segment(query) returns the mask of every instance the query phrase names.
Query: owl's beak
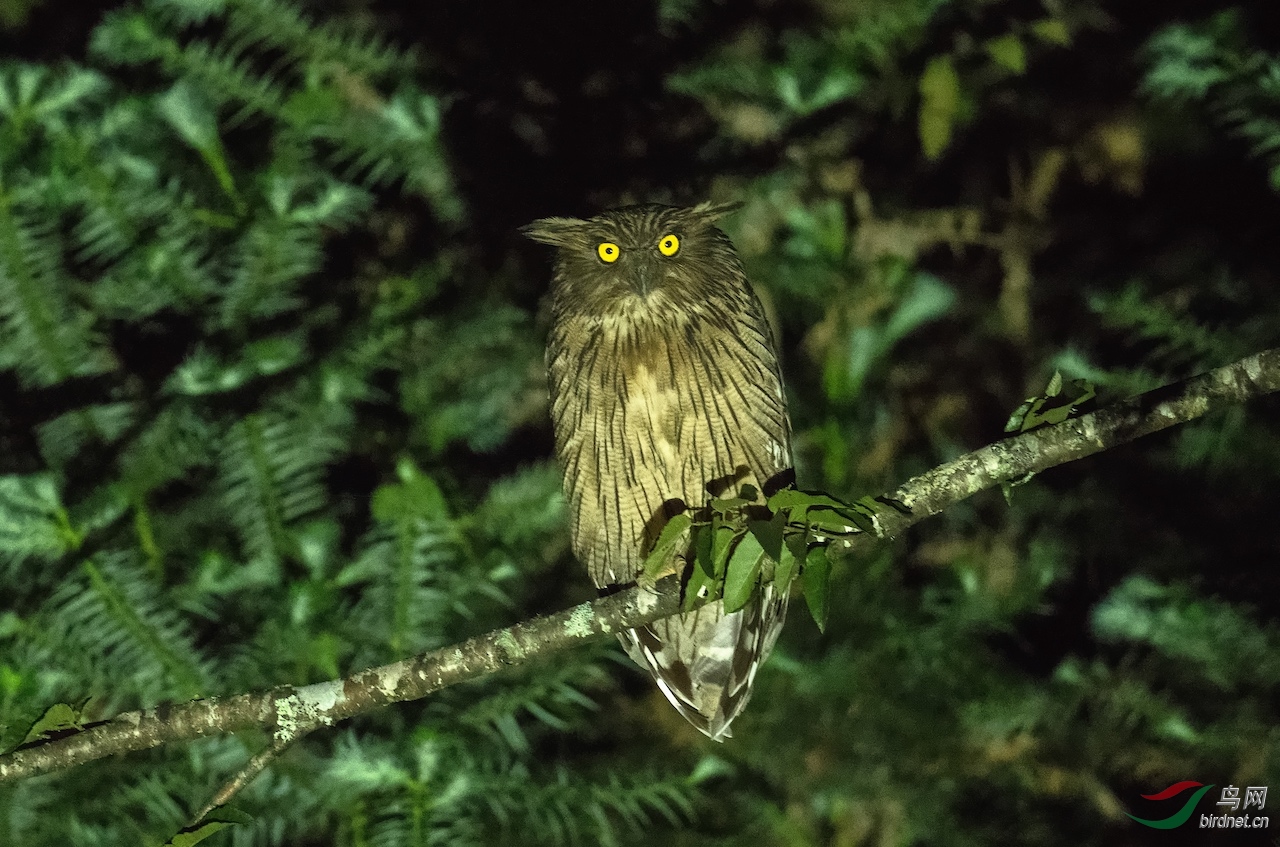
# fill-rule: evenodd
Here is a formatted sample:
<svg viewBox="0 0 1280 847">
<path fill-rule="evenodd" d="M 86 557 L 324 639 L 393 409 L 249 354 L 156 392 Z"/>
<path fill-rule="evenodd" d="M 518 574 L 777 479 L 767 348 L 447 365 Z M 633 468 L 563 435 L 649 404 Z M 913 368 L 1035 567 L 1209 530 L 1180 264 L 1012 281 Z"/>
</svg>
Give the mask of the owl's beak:
<svg viewBox="0 0 1280 847">
<path fill-rule="evenodd" d="M 648 257 L 643 257 L 637 264 L 633 281 L 633 289 L 642 297 L 646 296 L 657 287 L 660 280 L 660 268 L 657 261 Z"/>
</svg>

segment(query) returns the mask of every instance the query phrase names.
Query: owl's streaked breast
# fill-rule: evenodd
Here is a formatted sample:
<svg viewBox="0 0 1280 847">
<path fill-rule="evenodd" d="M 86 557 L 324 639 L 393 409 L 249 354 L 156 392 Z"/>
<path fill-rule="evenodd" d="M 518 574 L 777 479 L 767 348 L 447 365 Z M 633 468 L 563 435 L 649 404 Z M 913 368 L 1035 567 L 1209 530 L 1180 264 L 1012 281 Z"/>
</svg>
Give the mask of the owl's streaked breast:
<svg viewBox="0 0 1280 847">
<path fill-rule="evenodd" d="M 753 311 L 717 321 L 668 314 L 662 321 L 638 312 L 607 317 L 575 316 L 560 322 L 553 332 L 551 361 L 558 454 L 567 468 L 566 491 L 574 521 L 574 548 L 599 586 L 633 581 L 665 517 L 664 505 L 675 499 L 697 509 L 711 496 L 707 485 L 726 480 L 762 488 L 769 478 L 790 466 L 789 441 L 779 379 L 766 337 L 741 325 L 757 314 Z M 721 336 L 736 330 L 747 336 L 727 344 Z"/>
<path fill-rule="evenodd" d="M 681 424 L 679 395 L 674 386 L 667 382 L 659 380 L 657 372 L 646 363 L 640 362 L 626 381 L 627 391 L 625 400 L 627 420 L 635 422 L 633 426 L 647 436 L 639 440 L 640 462 L 661 467 L 668 478 L 679 463 L 678 443 Z M 646 444 L 649 449 L 647 456 L 643 455 Z"/>
</svg>

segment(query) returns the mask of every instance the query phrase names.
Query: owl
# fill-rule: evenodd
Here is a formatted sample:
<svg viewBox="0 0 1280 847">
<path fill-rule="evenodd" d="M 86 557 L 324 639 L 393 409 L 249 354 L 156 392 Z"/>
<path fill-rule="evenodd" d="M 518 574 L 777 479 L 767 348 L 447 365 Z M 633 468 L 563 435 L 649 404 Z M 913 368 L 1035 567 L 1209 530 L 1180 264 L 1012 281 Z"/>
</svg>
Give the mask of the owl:
<svg viewBox="0 0 1280 847">
<path fill-rule="evenodd" d="M 735 496 L 746 483 L 764 497 L 793 480 L 789 423 L 780 371 L 770 328 L 731 242 L 714 222 L 735 207 L 704 203 L 690 208 L 643 204 L 612 210 L 590 219 L 545 218 L 521 230 L 532 239 L 558 248 L 550 300 L 552 319 L 546 354 L 556 451 L 563 470 L 573 550 L 598 588 L 605 590 L 635 582 L 667 519 L 683 510 L 698 510 L 713 496 Z M 630 657 L 649 671 L 673 706 L 704 734 L 721 741 L 749 699 L 756 670 L 770 653 L 786 617 L 786 589 L 765 585 L 743 609 L 727 615 L 720 601 L 618 635 Z"/>
</svg>

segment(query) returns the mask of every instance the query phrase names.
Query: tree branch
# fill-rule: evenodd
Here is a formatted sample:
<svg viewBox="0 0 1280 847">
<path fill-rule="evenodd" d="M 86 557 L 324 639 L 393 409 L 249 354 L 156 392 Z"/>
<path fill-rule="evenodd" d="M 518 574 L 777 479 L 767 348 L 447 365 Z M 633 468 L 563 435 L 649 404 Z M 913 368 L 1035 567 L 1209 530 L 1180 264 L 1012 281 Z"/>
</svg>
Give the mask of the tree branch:
<svg viewBox="0 0 1280 847">
<path fill-rule="evenodd" d="M 630 589 L 544 617 L 539 617 L 413 658 L 359 672 L 349 677 L 300 687 L 284 686 L 263 692 L 208 699 L 126 713 L 71 735 L 18 749 L 0 758 L 0 782 L 65 768 L 110 755 L 247 728 L 264 728 L 272 731 L 274 743 L 283 745 L 308 732 L 394 702 L 418 699 L 448 686 L 609 634 L 627 630 L 679 611 L 679 585 L 675 575 L 661 580 L 652 590 Z"/>
<path fill-rule="evenodd" d="M 274 746 L 283 746 L 310 731 L 390 703 L 418 699 L 453 684 L 605 635 L 640 626 L 679 611 L 679 586 L 676 577 L 666 577 L 652 591 L 634 587 L 558 613 L 473 638 L 461 644 L 324 683 L 191 702 L 124 714 L 74 734 L 23 747 L 0 757 L 0 782 L 62 769 L 110 755 L 252 727 L 272 730 Z M 1240 403 L 1280 389 L 1280 349 L 1272 349 L 1193 378 L 1077 418 L 994 443 L 916 477 L 888 495 L 911 509 L 909 515 L 888 510 L 876 516 L 879 537 L 891 536 L 973 494 L 1200 417 L 1212 409 Z M 855 550 L 876 542 L 871 535 L 854 536 L 849 546 Z"/>
</svg>

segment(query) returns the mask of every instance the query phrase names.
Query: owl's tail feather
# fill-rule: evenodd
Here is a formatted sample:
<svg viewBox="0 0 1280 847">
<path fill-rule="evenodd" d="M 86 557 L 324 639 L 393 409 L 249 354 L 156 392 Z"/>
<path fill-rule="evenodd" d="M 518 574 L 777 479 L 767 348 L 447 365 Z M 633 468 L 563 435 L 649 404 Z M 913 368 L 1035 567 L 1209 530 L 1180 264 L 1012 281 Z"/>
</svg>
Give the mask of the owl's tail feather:
<svg viewBox="0 0 1280 847">
<path fill-rule="evenodd" d="M 732 735 L 728 727 L 749 701 L 756 671 L 770 653 L 785 621 L 787 598 L 768 583 L 741 610 L 726 616 L 721 600 L 684 614 L 660 620 L 644 627 L 620 633 L 619 638 L 631 659 L 649 671 L 674 707 L 699 730 L 718 742 Z"/>
</svg>

